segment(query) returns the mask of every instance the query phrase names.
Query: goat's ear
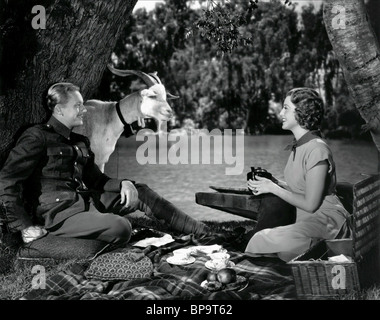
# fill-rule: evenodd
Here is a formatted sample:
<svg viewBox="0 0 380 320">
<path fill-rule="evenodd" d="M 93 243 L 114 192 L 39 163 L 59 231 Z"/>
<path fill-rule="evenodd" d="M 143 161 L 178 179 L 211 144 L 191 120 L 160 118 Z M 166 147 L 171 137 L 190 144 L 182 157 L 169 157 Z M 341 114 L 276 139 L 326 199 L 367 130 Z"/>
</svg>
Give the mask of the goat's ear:
<svg viewBox="0 0 380 320">
<path fill-rule="evenodd" d="M 157 96 L 157 92 L 156 94 L 153 90 L 147 89 L 143 89 L 140 93 L 141 96 L 151 97 L 155 97 Z"/>
<path fill-rule="evenodd" d="M 170 100 L 177 99 L 180 97 L 178 96 L 173 95 L 168 92 L 165 94 L 167 95 L 167 99 Z"/>
</svg>

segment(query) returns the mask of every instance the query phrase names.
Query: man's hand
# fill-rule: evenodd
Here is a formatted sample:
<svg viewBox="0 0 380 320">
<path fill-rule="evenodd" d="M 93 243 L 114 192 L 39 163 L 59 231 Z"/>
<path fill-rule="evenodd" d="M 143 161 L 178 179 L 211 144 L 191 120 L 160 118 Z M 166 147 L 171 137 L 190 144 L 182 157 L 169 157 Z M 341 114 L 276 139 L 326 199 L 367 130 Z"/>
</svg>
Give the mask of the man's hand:
<svg viewBox="0 0 380 320">
<path fill-rule="evenodd" d="M 134 185 L 131 181 L 124 180 L 121 184 L 121 189 L 120 193 L 121 197 L 121 204 L 125 203 L 124 206 L 127 207 L 134 207 L 138 200 L 138 192 Z"/>
<path fill-rule="evenodd" d="M 145 119 L 140 117 L 138 117 L 138 126 L 142 128 L 145 128 Z"/>
<path fill-rule="evenodd" d="M 26 228 L 21 231 L 22 239 L 25 242 L 23 243 L 28 243 L 33 241 L 37 239 L 42 237 L 47 234 L 47 231 L 41 227 L 39 226 L 31 226 Z"/>
</svg>

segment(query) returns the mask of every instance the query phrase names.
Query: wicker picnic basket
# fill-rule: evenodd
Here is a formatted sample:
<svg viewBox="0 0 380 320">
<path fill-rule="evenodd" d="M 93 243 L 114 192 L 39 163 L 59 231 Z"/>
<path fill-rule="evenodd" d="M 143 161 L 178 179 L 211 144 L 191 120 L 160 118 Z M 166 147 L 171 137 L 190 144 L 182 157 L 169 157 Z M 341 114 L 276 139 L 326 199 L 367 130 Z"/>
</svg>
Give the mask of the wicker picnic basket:
<svg viewBox="0 0 380 320">
<path fill-rule="evenodd" d="M 353 201 L 351 223 L 352 234 L 351 239 L 324 240 L 317 243 L 307 251 L 289 262 L 291 266 L 296 287 L 298 299 L 331 299 L 350 292 L 359 290 L 378 281 L 380 272 L 379 265 L 379 258 L 380 254 L 378 248 L 379 240 L 380 184 L 380 174 L 369 177 L 353 185 Z M 336 256 L 341 254 L 351 257 L 353 261 L 347 262 L 336 262 L 328 261 L 328 257 Z"/>
</svg>

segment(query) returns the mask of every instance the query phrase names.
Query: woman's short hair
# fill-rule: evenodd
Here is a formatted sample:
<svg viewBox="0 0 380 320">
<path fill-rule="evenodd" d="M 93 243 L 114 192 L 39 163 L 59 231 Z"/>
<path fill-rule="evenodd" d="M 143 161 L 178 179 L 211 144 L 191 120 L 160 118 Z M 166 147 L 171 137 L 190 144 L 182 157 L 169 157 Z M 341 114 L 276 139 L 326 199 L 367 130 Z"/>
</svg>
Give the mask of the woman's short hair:
<svg viewBox="0 0 380 320">
<path fill-rule="evenodd" d="M 47 96 L 47 106 L 50 111 L 53 112 L 55 106 L 60 103 L 63 104 L 67 103 L 69 93 L 73 92 L 80 91 L 79 87 L 71 83 L 67 83 L 61 82 L 62 83 L 57 83 L 53 85 L 48 89 Z"/>
<path fill-rule="evenodd" d="M 316 90 L 309 88 L 303 87 L 305 88 L 295 88 L 289 91 L 286 96 L 290 96 L 290 100 L 295 106 L 295 117 L 300 126 L 306 129 L 311 130 L 317 130 L 320 126 L 323 118 L 324 110 L 324 103 L 320 95 Z"/>
</svg>

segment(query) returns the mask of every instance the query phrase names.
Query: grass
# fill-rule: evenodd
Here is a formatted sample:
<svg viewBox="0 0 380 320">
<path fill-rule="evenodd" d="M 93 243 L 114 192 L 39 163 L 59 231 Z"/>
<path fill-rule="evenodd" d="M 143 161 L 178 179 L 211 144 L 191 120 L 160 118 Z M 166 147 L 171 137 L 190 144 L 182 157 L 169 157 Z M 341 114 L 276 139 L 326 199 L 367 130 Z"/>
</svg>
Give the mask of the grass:
<svg viewBox="0 0 380 320">
<path fill-rule="evenodd" d="M 380 286 L 376 285 L 372 286 L 372 287 L 355 292 L 350 293 L 340 297 L 340 300 L 380 300 Z"/>
<path fill-rule="evenodd" d="M 8 245 L 6 246 L 0 242 L 0 300 L 17 300 L 27 293 L 31 288 L 33 278 L 36 274 L 32 272 L 32 268 L 35 262 L 21 262 L 16 259 L 17 248 L 20 244 L 19 240 L 15 240 L 11 237 L 11 241 L 7 241 Z M 370 288 L 340 296 L 338 300 L 380 300 L 380 286 L 372 286 Z M 243 226 L 246 228 L 252 228 L 255 224 L 252 222 L 231 221 L 225 222 L 207 221 L 206 223 L 216 232 L 228 232 L 239 226 Z M 75 263 L 79 261 L 72 258 L 72 260 L 57 261 L 49 260 L 43 262 L 47 277 L 69 268 Z M 159 224 L 154 222 L 147 224 L 148 219 L 138 218 L 134 218 L 133 224 L 157 229 L 163 231 L 167 231 Z"/>
<path fill-rule="evenodd" d="M 19 243 L 18 241 L 14 241 L 15 238 L 7 238 L 7 246 L 0 243 L 0 300 L 17 300 L 27 293 L 31 288 L 33 278 L 36 274 L 32 272 L 32 268 L 37 263 L 21 262 L 16 258 L 17 250 Z M 43 262 L 47 276 L 54 274 L 67 268 L 73 263 L 75 262 L 74 260 L 58 261 L 49 260 L 48 262 Z"/>
</svg>

